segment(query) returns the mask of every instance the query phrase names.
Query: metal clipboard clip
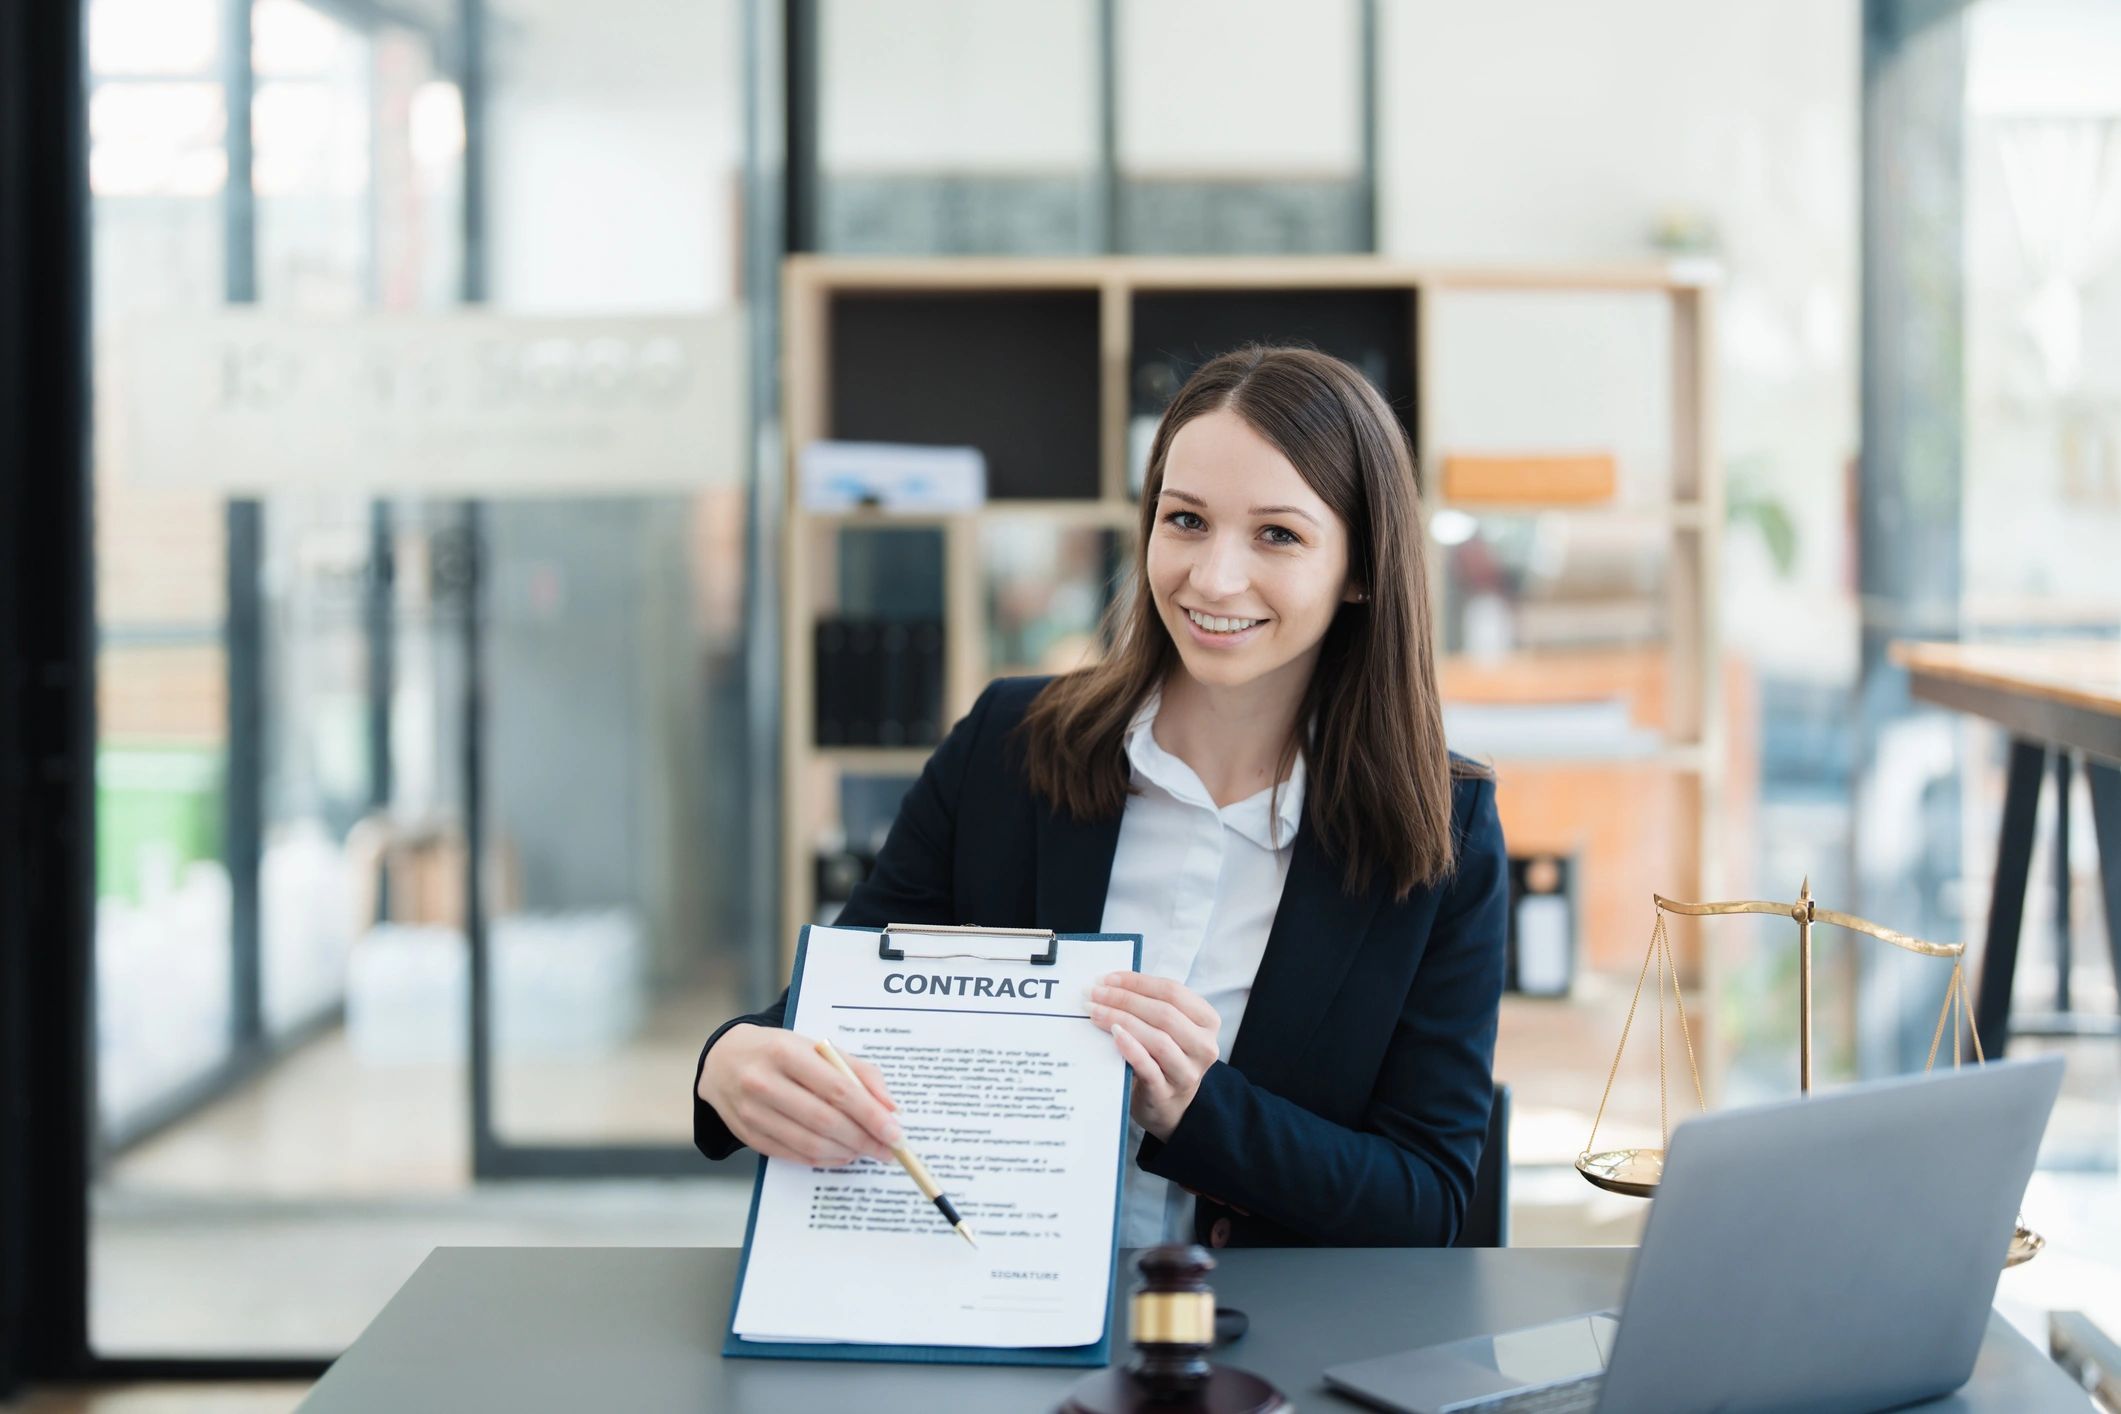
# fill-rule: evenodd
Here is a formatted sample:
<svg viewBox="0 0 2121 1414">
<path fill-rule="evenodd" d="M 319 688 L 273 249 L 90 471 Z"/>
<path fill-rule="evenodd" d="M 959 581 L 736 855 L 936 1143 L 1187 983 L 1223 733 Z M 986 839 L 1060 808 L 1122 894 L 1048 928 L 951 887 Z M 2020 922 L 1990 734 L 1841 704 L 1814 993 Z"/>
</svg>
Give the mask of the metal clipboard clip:
<svg viewBox="0 0 2121 1414">
<path fill-rule="evenodd" d="M 1031 965 L 1050 966 L 1057 964 L 1058 935 L 1054 930 L 1030 928 L 990 928 L 973 925 L 890 924 L 885 927 L 879 941 L 879 958 L 886 961 L 972 959 L 1026 963 Z M 910 952 L 892 945 L 894 939 L 935 939 L 946 943 L 971 937 L 1023 939 L 1028 945 L 1023 952 L 994 953 L 965 951 Z M 1045 944 L 1042 953 L 1036 946 L 1040 941 Z"/>
</svg>

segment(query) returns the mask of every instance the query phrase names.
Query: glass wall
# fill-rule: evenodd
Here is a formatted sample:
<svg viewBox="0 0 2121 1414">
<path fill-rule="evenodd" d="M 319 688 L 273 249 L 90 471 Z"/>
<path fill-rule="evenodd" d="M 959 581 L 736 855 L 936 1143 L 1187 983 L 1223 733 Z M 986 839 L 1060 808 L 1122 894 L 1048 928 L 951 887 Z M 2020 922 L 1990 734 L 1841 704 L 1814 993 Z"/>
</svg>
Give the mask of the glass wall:
<svg viewBox="0 0 2121 1414">
<path fill-rule="evenodd" d="M 1966 594 L 1971 627 L 2113 630 L 2121 613 L 2110 548 L 2121 541 L 2121 166 L 2121 88 L 2111 80 L 2121 53 L 2121 17 L 2098 3 L 2036 5 L 1999 0 L 1969 14 L 1965 149 L 1967 377 Z"/>
<path fill-rule="evenodd" d="M 753 793 L 774 783 L 755 777 L 746 721 L 749 464 L 711 466 L 664 486 L 644 484 L 643 469 L 612 465 L 602 479 L 627 491 L 596 495 L 596 480 L 522 488 L 485 506 L 480 557 L 486 711 L 482 717 L 492 1064 L 489 1171 L 566 1168 L 565 1153 L 537 1162 L 527 1151 L 629 1145 L 661 1148 L 640 1166 L 698 1173 L 688 1114 L 669 1078 L 688 1076 L 706 1030 L 778 989 L 759 961 L 769 927 L 752 889 Z M 501 313 L 621 321 L 634 317 L 726 320 L 742 296 L 743 36 L 736 4 L 668 8 L 644 4 L 619 11 L 563 4 L 499 14 L 523 27 L 497 26 L 490 95 L 489 305 Z M 610 373 L 612 399 L 638 396 L 653 367 Z M 746 415 L 733 385 L 729 415 Z"/>
<path fill-rule="evenodd" d="M 2121 88 L 2121 12 L 2096 0 L 1987 0 L 1967 14 L 1963 146 L 1965 274 L 1964 502 L 1959 526 L 1966 636 L 1980 639 L 2121 638 L 2121 579 L 2112 550 L 2121 540 Z M 2101 888 L 2101 863 L 2083 759 L 2061 777 L 2050 758 L 2039 804 L 2015 973 L 2013 1054 L 2059 1051 L 2068 1061 L 2064 1085 L 2026 1203 L 2027 1221 L 2058 1246 L 2090 1257 L 2073 1271 L 2030 1264 L 2011 1275 L 2003 1294 L 2037 1308 L 2081 1309 L 2111 1332 L 2121 1327 L 2121 1206 L 2113 1202 L 2121 1157 L 2121 1052 L 2111 1031 L 2120 1000 Z M 1985 930 L 2004 804 L 2007 740 L 1991 723 L 1968 719 L 1953 724 L 1963 780 L 1959 878 L 1945 896 L 1971 939 Z"/>
<path fill-rule="evenodd" d="M 114 467 L 126 451 L 117 403 L 100 401 L 95 510 L 99 636 L 97 1027 L 98 1116 L 105 1133 L 125 1133 L 229 1064 L 234 1052 L 229 884 L 222 851 L 227 659 L 223 643 L 225 560 L 222 499 L 208 490 L 123 485 Z M 99 388 L 114 382 L 113 334 L 128 317 L 182 316 L 218 307 L 224 293 L 227 102 L 223 27 L 216 3 L 111 0 L 88 8 L 94 316 Z"/>
<path fill-rule="evenodd" d="M 747 746 L 754 649 L 749 379 L 727 331 L 743 328 L 745 32 L 740 5 L 595 8 L 521 0 L 466 7 L 269 0 L 90 0 L 99 675 L 96 1179 L 91 1260 L 91 1337 L 100 1355 L 333 1355 L 437 1243 L 735 1240 L 744 1185 L 650 1183 L 626 1175 L 708 1172 L 692 1151 L 681 1083 L 709 1026 L 774 989 L 751 852 L 759 789 Z M 597 1184 L 487 1183 L 485 1179 L 605 1175 Z"/>
<path fill-rule="evenodd" d="M 2121 584 L 2112 571 L 2121 375 L 2111 335 L 2121 277 L 2121 168 L 2112 160 L 2117 102 L 2108 78 L 2121 62 L 2121 15 L 2094 0 L 1988 0 L 1948 7 L 1875 0 L 1867 14 L 1865 459 L 1861 494 L 1865 687 L 1856 738 L 1860 832 L 1853 855 L 1869 916 L 1903 913 L 1919 934 L 1969 942 L 1982 972 L 2003 822 L 2006 733 L 1995 722 L 1910 701 L 1906 674 L 1883 659 L 1892 640 L 2113 640 L 2121 630 Z M 2036 814 L 2011 843 L 2030 850 L 2008 1040 L 2011 1055 L 2060 1052 L 2065 1078 L 2024 1203 L 2024 1221 L 2048 1240 L 2042 1258 L 2004 1274 L 1997 1307 L 2037 1338 L 2051 1310 L 2076 1309 L 2113 1329 L 2121 1239 L 2113 1197 L 2117 1161 L 2115 988 L 2083 773 L 2046 754 Z M 1919 1069 L 1936 1026 L 1936 971 L 1866 958 L 1854 1033 L 1867 1074 Z M 1993 1020 L 1981 1026 L 1991 1056 L 2005 1044 Z"/>
</svg>

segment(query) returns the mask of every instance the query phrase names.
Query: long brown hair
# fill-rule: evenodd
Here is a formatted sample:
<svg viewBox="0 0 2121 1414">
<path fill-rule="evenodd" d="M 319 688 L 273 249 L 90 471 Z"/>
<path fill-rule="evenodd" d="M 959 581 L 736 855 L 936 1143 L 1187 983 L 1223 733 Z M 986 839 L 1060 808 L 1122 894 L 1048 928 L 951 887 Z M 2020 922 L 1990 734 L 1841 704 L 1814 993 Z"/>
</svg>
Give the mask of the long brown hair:
<svg viewBox="0 0 2121 1414">
<path fill-rule="evenodd" d="M 1435 669 L 1421 520 L 1407 435 L 1388 405 L 1356 369 L 1338 359 L 1307 348 L 1252 346 L 1219 356 L 1194 373 L 1166 411 L 1153 441 L 1142 496 L 1132 583 L 1107 614 L 1103 637 L 1112 647 L 1098 663 L 1056 679 L 1043 690 L 1021 724 L 1029 783 L 1053 808 L 1084 821 L 1112 819 L 1123 811 L 1131 780 L 1123 737 L 1135 714 L 1180 659 L 1147 591 L 1146 558 L 1172 439 L 1187 422 L 1214 410 L 1229 409 L 1284 455 L 1349 530 L 1349 581 L 1369 593 L 1367 603 L 1343 603 L 1329 628 L 1275 779 L 1285 778 L 1300 750 L 1307 766 L 1306 814 L 1329 853 L 1345 861 L 1347 889 L 1360 893 L 1382 871 L 1397 898 L 1447 877 L 1455 867 L 1451 780 L 1482 769 L 1451 757 L 1445 744 Z"/>
</svg>

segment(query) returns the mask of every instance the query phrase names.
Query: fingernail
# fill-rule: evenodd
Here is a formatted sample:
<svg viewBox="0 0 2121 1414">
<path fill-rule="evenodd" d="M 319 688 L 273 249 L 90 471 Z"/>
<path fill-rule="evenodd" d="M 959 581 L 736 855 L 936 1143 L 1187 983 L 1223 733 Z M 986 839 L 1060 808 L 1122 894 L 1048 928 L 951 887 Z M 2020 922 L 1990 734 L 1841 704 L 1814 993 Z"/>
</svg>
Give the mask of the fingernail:
<svg viewBox="0 0 2121 1414">
<path fill-rule="evenodd" d="M 896 1122 L 886 1124 L 884 1131 L 886 1146 L 900 1144 L 903 1140 L 903 1133 L 901 1128 Z"/>
<path fill-rule="evenodd" d="M 1091 996 L 1096 1000 L 1102 1001 L 1110 999 L 1113 990 L 1109 987 L 1100 984 L 1092 989 Z"/>
</svg>

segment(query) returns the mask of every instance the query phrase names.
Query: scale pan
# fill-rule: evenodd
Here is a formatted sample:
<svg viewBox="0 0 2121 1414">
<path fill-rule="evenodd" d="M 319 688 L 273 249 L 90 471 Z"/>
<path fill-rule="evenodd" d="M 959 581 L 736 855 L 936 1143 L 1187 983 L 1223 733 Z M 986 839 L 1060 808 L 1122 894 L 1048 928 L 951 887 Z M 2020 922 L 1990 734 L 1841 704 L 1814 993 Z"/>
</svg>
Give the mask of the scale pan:
<svg viewBox="0 0 2121 1414">
<path fill-rule="evenodd" d="M 1604 1190 L 1630 1196 L 1653 1197 L 1662 1174 L 1664 1151 L 1656 1147 L 1607 1151 L 1579 1156 L 1575 1166 L 1589 1182 Z"/>
<path fill-rule="evenodd" d="M 1576 1162 L 1577 1169 L 1592 1184 L 1605 1190 L 1630 1196 L 1654 1197 L 1661 1178 L 1664 1153 L 1662 1149 L 1624 1149 L 1580 1156 Z M 2023 1264 L 2038 1255 L 2045 1247 L 2044 1237 L 2020 1224 L 2015 1227 L 2006 1256 L 2005 1269 Z"/>
</svg>

